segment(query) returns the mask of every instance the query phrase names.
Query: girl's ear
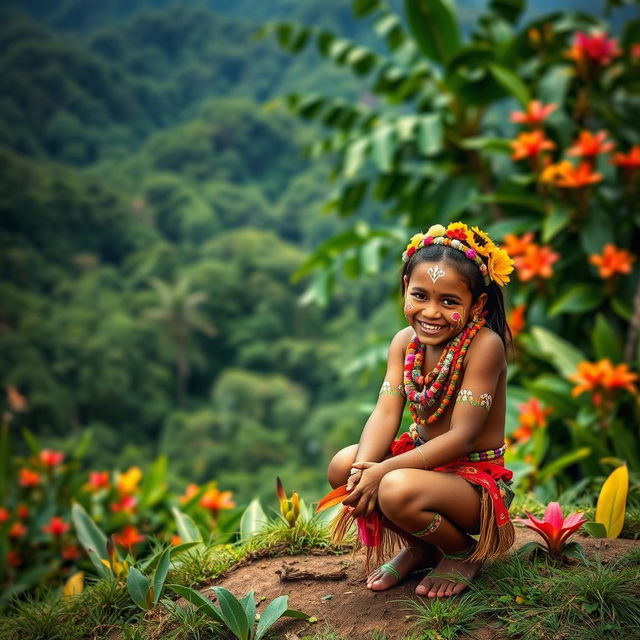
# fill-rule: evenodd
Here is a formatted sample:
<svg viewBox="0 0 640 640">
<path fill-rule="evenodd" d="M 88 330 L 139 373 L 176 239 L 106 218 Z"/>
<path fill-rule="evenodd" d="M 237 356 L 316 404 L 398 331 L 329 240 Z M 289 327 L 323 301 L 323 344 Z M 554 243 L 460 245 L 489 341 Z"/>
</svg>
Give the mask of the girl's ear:
<svg viewBox="0 0 640 640">
<path fill-rule="evenodd" d="M 403 295 L 405 294 L 407 289 L 409 280 L 408 279 L 406 275 L 404 275 L 403 278 Z"/>
<path fill-rule="evenodd" d="M 484 291 L 473 304 L 471 308 L 471 316 L 478 315 L 481 313 L 486 303 L 488 298 L 488 294 Z"/>
</svg>

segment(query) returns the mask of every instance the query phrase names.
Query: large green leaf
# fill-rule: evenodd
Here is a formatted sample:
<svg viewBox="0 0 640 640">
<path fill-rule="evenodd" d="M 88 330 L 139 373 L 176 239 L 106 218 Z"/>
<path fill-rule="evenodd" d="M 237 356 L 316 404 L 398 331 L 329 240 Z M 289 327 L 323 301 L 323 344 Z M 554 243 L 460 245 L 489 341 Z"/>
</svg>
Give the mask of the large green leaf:
<svg viewBox="0 0 640 640">
<path fill-rule="evenodd" d="M 422 53 L 428 58 L 445 66 L 460 47 L 461 37 L 454 4 L 451 0 L 405 0 L 404 4 L 409 28 Z"/>
<path fill-rule="evenodd" d="M 572 209 L 565 205 L 559 203 L 555 203 L 547 213 L 543 224 L 542 239 L 545 243 L 549 242 L 554 238 L 556 234 L 567 226 L 571 219 Z"/>
<path fill-rule="evenodd" d="M 526 0 L 490 0 L 489 5 L 490 10 L 502 17 L 509 22 L 515 23 L 524 9 L 526 4 Z"/>
<path fill-rule="evenodd" d="M 143 482 L 141 489 L 140 501 L 141 507 L 148 508 L 158 503 L 166 493 L 167 489 L 166 479 L 167 465 L 167 457 L 161 454 L 153 463 L 146 473 Z"/>
<path fill-rule="evenodd" d="M 247 619 L 247 615 L 245 609 L 242 604 L 231 592 L 224 588 L 216 586 L 212 588 L 215 593 L 220 609 L 221 615 L 225 623 L 238 640 L 248 640 L 250 626 L 253 622 L 250 623 Z"/>
<path fill-rule="evenodd" d="M 197 526 L 191 517 L 181 511 L 176 507 L 172 507 L 171 511 L 175 519 L 178 534 L 182 542 L 202 542 L 203 540 L 202 535 Z"/>
<path fill-rule="evenodd" d="M 601 286 L 583 283 L 579 283 L 569 288 L 561 297 L 554 301 L 549 310 L 549 315 L 554 316 L 563 313 L 580 313 L 591 310 L 600 306 L 604 299 L 604 293 Z"/>
<path fill-rule="evenodd" d="M 170 566 L 173 548 L 167 548 L 161 555 L 158 562 L 158 565 L 153 578 L 153 602 L 154 606 L 157 604 L 161 595 Z"/>
<path fill-rule="evenodd" d="M 595 324 L 591 336 L 592 343 L 596 358 L 599 359 L 609 358 L 612 362 L 622 362 L 623 351 L 621 338 L 602 313 L 596 316 Z"/>
<path fill-rule="evenodd" d="M 524 106 L 528 104 L 531 98 L 529 89 L 526 85 L 515 73 L 503 66 L 494 63 L 487 66 L 495 79 L 507 92 L 513 96 Z"/>
<path fill-rule="evenodd" d="M 107 539 L 105 535 L 95 523 L 82 506 L 78 503 L 74 503 L 71 510 L 72 519 L 78 539 L 86 551 L 92 563 L 100 576 L 107 577 L 111 574 L 101 560 L 109 560 L 107 552 Z"/>
<path fill-rule="evenodd" d="M 568 342 L 547 329 L 539 326 L 535 326 L 530 329 L 533 338 L 542 358 L 546 358 L 563 376 L 567 377 L 576 371 L 578 364 L 586 359 L 584 355 L 576 348 Z"/>
<path fill-rule="evenodd" d="M 541 483 L 543 483 L 569 466 L 587 457 L 591 454 L 591 449 L 587 447 L 583 447 L 573 451 L 572 451 L 560 456 L 544 467 L 538 472 L 537 480 Z"/>
<path fill-rule="evenodd" d="M 441 150 L 443 141 L 443 133 L 442 120 L 439 114 L 434 113 L 420 116 L 418 120 L 416 140 L 420 151 L 427 156 L 435 154 Z"/>
<path fill-rule="evenodd" d="M 225 621 L 220 614 L 220 610 L 207 598 L 198 592 L 191 588 L 180 585 L 170 584 L 166 587 L 170 589 L 190 603 L 196 606 L 199 611 L 203 613 L 216 622 L 225 625 Z"/>
<path fill-rule="evenodd" d="M 268 523 L 268 519 L 258 499 L 254 498 L 243 513 L 240 522 L 240 540 L 244 542 L 250 538 L 256 533 L 265 528 Z"/>
<path fill-rule="evenodd" d="M 302 619 L 307 619 L 308 615 L 298 610 L 287 609 L 288 600 L 289 596 L 285 595 L 276 598 L 267 606 L 261 615 L 256 631 L 255 640 L 260 640 L 272 625 L 281 617 L 288 617 Z"/>
<path fill-rule="evenodd" d="M 246 617 L 249 623 L 250 629 L 249 638 L 252 639 L 255 637 L 254 623 L 256 619 L 256 611 L 255 592 L 251 591 L 242 598 L 241 603 L 244 609 Z"/>
<path fill-rule="evenodd" d="M 395 128 L 390 124 L 385 124 L 376 128 L 372 135 L 372 155 L 374 160 L 380 171 L 387 172 L 391 170 L 393 159 L 395 152 Z"/>
<path fill-rule="evenodd" d="M 152 608 L 150 605 L 149 591 L 150 585 L 148 578 L 143 574 L 135 567 L 130 567 L 127 579 L 127 589 L 132 599 L 141 609 L 146 610 Z"/>
</svg>

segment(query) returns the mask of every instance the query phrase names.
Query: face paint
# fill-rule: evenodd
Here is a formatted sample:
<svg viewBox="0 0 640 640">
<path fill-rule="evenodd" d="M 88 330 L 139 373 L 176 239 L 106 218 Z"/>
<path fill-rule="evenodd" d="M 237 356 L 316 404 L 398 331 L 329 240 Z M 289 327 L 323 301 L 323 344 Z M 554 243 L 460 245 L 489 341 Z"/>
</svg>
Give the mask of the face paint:
<svg viewBox="0 0 640 640">
<path fill-rule="evenodd" d="M 460 313 L 456 311 L 451 314 L 451 320 L 456 323 L 456 327 L 459 327 L 462 321 L 462 317 Z"/>
<path fill-rule="evenodd" d="M 413 306 L 411 303 L 407 303 L 404 307 L 404 311 L 405 315 L 409 313 L 413 310 Z"/>
<path fill-rule="evenodd" d="M 437 265 L 435 265 L 428 268 L 427 271 L 431 278 L 433 283 L 434 283 L 441 277 L 445 276 L 445 272 Z"/>
</svg>

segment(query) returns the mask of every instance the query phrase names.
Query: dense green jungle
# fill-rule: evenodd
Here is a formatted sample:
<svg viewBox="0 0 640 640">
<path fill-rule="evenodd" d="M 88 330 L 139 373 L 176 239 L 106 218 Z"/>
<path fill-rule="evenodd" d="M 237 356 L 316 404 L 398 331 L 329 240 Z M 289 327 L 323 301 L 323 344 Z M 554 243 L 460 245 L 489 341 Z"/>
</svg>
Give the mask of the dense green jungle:
<svg viewBox="0 0 640 640">
<path fill-rule="evenodd" d="M 102 3 L 29 1 L 5 3 L 0 12 L 0 85 L 1 277 L 0 342 L 2 387 L 19 389 L 29 407 L 12 419 L 14 455 L 27 453 L 18 435 L 24 426 L 45 446 L 69 452 L 82 439 L 88 464 L 95 469 L 147 465 L 161 453 L 168 457 L 171 483 L 177 487 L 215 479 L 241 502 L 257 495 L 271 495 L 276 474 L 300 491 L 320 495 L 328 454 L 356 439 L 379 386 L 379 370 L 360 355 L 389 337 L 399 326 L 396 261 L 380 276 L 338 280 L 325 308 L 305 303 L 305 282 L 292 277 L 314 247 L 343 228 L 345 221 L 322 210 L 329 191 L 330 166 L 323 160 L 308 161 L 300 151 L 319 131 L 274 106 L 274 100 L 292 89 L 353 97 L 365 91 L 357 79 L 323 64 L 313 51 L 293 57 L 280 52 L 273 38 L 255 38 L 256 29 L 269 20 L 284 18 L 327 27 L 376 47 L 369 25 L 354 19 L 349 3 L 338 1 L 211 2 L 117 1 Z M 462 22 L 476 18 L 481 2 L 459 3 Z M 358 215 L 362 223 L 377 223 L 382 213 L 374 205 Z M 529 12 L 546 10 L 553 3 L 531 4 Z"/>
</svg>

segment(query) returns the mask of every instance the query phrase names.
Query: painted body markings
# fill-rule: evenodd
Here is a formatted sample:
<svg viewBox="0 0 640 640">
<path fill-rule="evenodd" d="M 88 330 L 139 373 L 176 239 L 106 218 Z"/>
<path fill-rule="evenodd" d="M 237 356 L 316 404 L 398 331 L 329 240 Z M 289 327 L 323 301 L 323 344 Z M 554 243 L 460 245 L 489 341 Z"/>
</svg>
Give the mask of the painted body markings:
<svg viewBox="0 0 640 640">
<path fill-rule="evenodd" d="M 388 380 L 385 380 L 383 383 L 379 393 L 379 395 L 405 396 L 404 388 L 402 384 L 396 385 L 398 386 L 394 388 Z"/>
<path fill-rule="evenodd" d="M 413 306 L 411 303 L 407 303 L 404 307 L 404 311 L 405 315 L 406 315 L 412 311 L 414 307 Z"/>
<path fill-rule="evenodd" d="M 456 311 L 451 314 L 451 320 L 456 323 L 457 328 L 461 326 L 462 322 L 462 317 L 460 313 Z"/>
<path fill-rule="evenodd" d="M 472 406 L 477 406 L 489 411 L 491 407 L 493 399 L 489 393 L 482 393 L 476 401 L 476 399 L 472 391 L 468 389 L 461 389 L 457 395 L 456 402 L 461 403 L 466 403 Z"/>
<path fill-rule="evenodd" d="M 441 277 L 446 275 L 444 271 L 437 265 L 435 265 L 428 268 L 427 271 L 431 278 L 433 283 L 434 283 Z"/>
</svg>

